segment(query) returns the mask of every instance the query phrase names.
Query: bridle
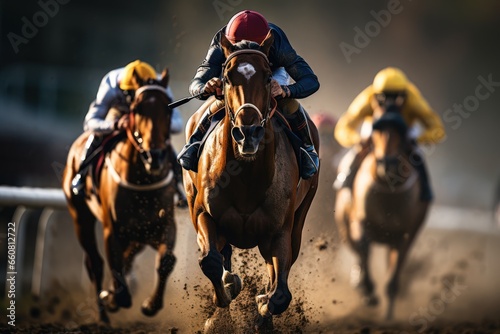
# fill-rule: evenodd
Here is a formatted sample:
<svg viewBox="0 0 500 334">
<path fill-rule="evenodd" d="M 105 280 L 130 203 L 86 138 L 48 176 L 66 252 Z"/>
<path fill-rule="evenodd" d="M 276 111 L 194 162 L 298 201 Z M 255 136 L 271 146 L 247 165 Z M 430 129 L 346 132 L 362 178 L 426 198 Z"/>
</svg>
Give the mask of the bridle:
<svg viewBox="0 0 500 334">
<path fill-rule="evenodd" d="M 152 159 L 151 152 L 147 151 L 143 148 L 143 144 L 144 140 L 138 130 L 135 129 L 135 122 L 134 113 L 131 109 L 129 115 L 130 123 L 126 130 L 127 137 L 134 147 L 139 153 L 140 158 L 144 164 L 152 164 Z M 140 87 L 136 90 L 135 94 L 134 101 L 143 93 L 147 91 L 161 91 L 168 99 L 168 96 L 165 87 L 157 84 L 149 84 Z M 170 140 L 169 138 L 167 144 Z"/>
<path fill-rule="evenodd" d="M 114 181 L 124 188 L 135 191 L 150 191 L 162 188 L 169 185 L 173 179 L 173 171 L 171 168 L 165 177 L 157 182 L 146 184 L 134 184 L 120 177 L 119 173 L 114 168 L 109 155 L 107 155 L 105 159 L 110 174 Z M 130 123 L 126 130 L 127 138 L 138 152 L 143 164 L 147 165 L 152 163 L 153 159 L 150 151 L 145 150 L 143 146 L 144 141 L 139 131 L 135 129 L 135 121 L 133 110 L 130 110 Z M 136 90 L 135 94 L 134 101 L 143 93 L 147 91 L 160 91 L 169 99 L 166 88 L 157 84 L 147 84 Z M 167 140 L 167 145 L 170 145 L 170 139 Z"/>
<path fill-rule="evenodd" d="M 232 126 L 235 126 L 235 122 L 238 115 L 243 109 L 247 108 L 251 108 L 257 112 L 261 119 L 261 126 L 264 127 L 267 122 L 274 114 L 276 110 L 277 106 L 277 102 L 273 96 L 269 100 L 268 107 L 268 111 L 265 116 L 261 110 L 258 107 L 251 103 L 244 103 L 235 111 L 231 113 L 230 108 L 227 102 L 227 94 L 224 93 L 224 99 L 225 105 L 228 111 Z M 232 52 L 226 59 L 222 66 L 223 70 L 223 73 L 226 72 L 227 66 L 229 64 L 230 60 L 239 55 L 244 54 L 254 54 L 263 57 L 268 65 L 271 66 L 271 64 L 266 54 L 258 50 L 254 49 L 243 49 Z M 223 77 L 222 82 L 225 87 L 225 80 Z M 271 102 L 274 104 L 271 106 Z"/>
</svg>

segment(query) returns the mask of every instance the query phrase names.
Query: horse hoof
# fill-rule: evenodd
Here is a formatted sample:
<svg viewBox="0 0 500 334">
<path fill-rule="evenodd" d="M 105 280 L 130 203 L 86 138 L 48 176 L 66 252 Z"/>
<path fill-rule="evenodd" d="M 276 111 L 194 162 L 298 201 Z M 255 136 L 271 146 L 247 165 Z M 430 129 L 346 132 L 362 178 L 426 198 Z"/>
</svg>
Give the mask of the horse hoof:
<svg viewBox="0 0 500 334">
<path fill-rule="evenodd" d="M 102 310 L 100 311 L 99 320 L 99 325 L 107 327 L 110 327 L 110 320 L 108 316 L 104 310 Z"/>
<path fill-rule="evenodd" d="M 204 326 L 204 334 L 232 333 L 236 332 L 236 328 L 234 328 L 234 322 L 232 318 L 230 313 L 229 308 L 218 308 L 211 317 L 206 320 Z"/>
<path fill-rule="evenodd" d="M 234 274 L 232 274 L 228 271 L 224 271 L 223 278 L 222 278 L 224 285 L 225 290 L 227 291 L 230 296 L 231 300 L 233 300 L 238 296 L 242 289 L 242 282 L 238 275 Z"/>
<path fill-rule="evenodd" d="M 211 333 L 215 333 L 216 327 L 215 321 L 211 318 L 210 318 L 206 320 L 204 325 L 204 329 L 203 333 L 207 334 Z"/>
<path fill-rule="evenodd" d="M 254 328 L 255 329 L 255 333 L 272 333 L 274 329 L 273 321 L 273 317 L 263 317 L 259 315 L 258 314 Z"/>
<path fill-rule="evenodd" d="M 268 307 L 269 299 L 268 295 L 258 295 L 256 298 L 256 302 L 258 307 L 258 311 L 260 315 L 264 318 L 268 318 L 272 316 L 272 313 L 270 312 Z"/>
<path fill-rule="evenodd" d="M 374 307 L 378 305 L 379 304 L 379 300 L 377 296 L 373 295 L 369 295 L 371 296 L 367 296 L 363 297 L 363 302 L 365 306 Z"/>
<path fill-rule="evenodd" d="M 154 305 L 156 304 L 152 301 L 153 300 L 149 298 L 145 300 L 142 305 L 141 308 L 142 313 L 146 316 L 151 317 L 156 315 L 161 308 L 162 310 L 162 305 Z"/>
<path fill-rule="evenodd" d="M 119 307 L 116 303 L 113 294 L 106 290 L 104 290 L 99 294 L 99 298 L 104 306 L 106 310 L 113 313 L 118 311 Z M 106 320 L 109 322 L 109 319 Z"/>
<path fill-rule="evenodd" d="M 127 292 L 121 292 L 123 293 L 114 294 L 114 299 L 116 303 L 119 307 L 125 308 L 129 308 L 132 306 L 132 302 L 130 294 Z"/>
</svg>

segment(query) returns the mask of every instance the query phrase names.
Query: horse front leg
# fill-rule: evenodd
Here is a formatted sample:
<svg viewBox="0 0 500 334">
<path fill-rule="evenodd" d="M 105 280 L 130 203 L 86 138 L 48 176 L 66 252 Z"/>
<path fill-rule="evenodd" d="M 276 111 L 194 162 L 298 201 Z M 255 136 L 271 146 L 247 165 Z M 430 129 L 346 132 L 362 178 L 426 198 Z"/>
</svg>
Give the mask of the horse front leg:
<svg viewBox="0 0 500 334">
<path fill-rule="evenodd" d="M 388 299 L 388 303 L 386 316 L 386 320 L 392 320 L 394 313 L 394 302 L 399 290 L 399 280 L 402 268 L 405 262 L 408 252 L 410 246 L 410 242 L 406 242 L 398 247 L 391 247 L 388 254 L 390 279 L 389 280 L 386 288 L 386 292 Z"/>
<path fill-rule="evenodd" d="M 378 305 L 378 299 L 374 292 L 375 288 L 369 269 L 369 259 L 370 243 L 367 239 L 361 221 L 356 220 L 351 222 L 350 227 L 350 243 L 355 253 L 357 253 L 359 262 L 359 266 L 353 267 L 351 271 L 351 283 L 359 290 L 362 295 L 364 304 L 370 306 L 374 306 Z"/>
<path fill-rule="evenodd" d="M 126 308 L 130 308 L 132 303 L 131 300 L 131 296 L 125 280 L 123 259 L 124 257 L 124 251 L 128 246 L 127 242 L 118 239 L 114 234 L 112 229 L 105 223 L 104 232 L 104 242 L 108 261 L 112 275 L 113 283 L 113 291 L 110 293 L 104 290 L 101 294 L 100 297 L 106 305 L 109 311 L 115 312 L 121 307 Z"/>
<path fill-rule="evenodd" d="M 157 312 L 163 308 L 163 298 L 167 280 L 174 268 L 176 258 L 172 252 L 173 246 L 162 244 L 157 248 L 158 252 L 157 255 L 156 270 L 158 277 L 153 295 L 147 298 L 143 303 L 141 309 L 142 313 L 147 316 L 153 316 L 157 314 Z"/>
<path fill-rule="evenodd" d="M 292 245 L 290 232 L 283 232 L 272 240 L 267 246 L 259 245 L 259 249 L 266 262 L 268 268 L 270 279 L 270 289 L 268 293 L 264 295 L 260 295 L 256 297 L 259 313 L 262 317 L 267 318 L 273 315 L 277 315 L 283 313 L 288 307 L 291 301 L 292 297 L 288 287 L 288 277 L 292 263 Z"/>
<path fill-rule="evenodd" d="M 75 229 L 79 242 L 85 253 L 85 264 L 88 275 L 94 286 L 98 304 L 99 320 L 104 323 L 109 324 L 110 322 L 101 299 L 99 297 L 102 291 L 102 285 L 104 270 L 103 260 L 98 250 L 95 232 L 95 217 L 85 208 L 86 213 L 76 214 L 76 211 L 70 209 L 70 213 L 75 217 Z"/>
<path fill-rule="evenodd" d="M 215 304 L 219 307 L 227 307 L 234 298 L 240 293 L 242 285 L 240 278 L 236 275 L 229 272 L 224 266 L 225 259 L 219 250 L 226 246 L 225 240 L 221 240 L 217 234 L 215 223 L 212 218 L 207 212 L 203 212 L 197 218 L 197 241 L 201 251 L 199 262 L 200 267 L 205 275 L 209 278 L 214 288 L 214 295 L 213 299 Z M 225 253 L 229 255 L 227 248 L 225 248 Z"/>
<path fill-rule="evenodd" d="M 166 286 L 167 279 L 173 270 L 176 262 L 176 258 L 173 252 L 175 245 L 177 231 L 173 215 L 173 214 L 167 218 L 166 223 L 167 224 L 162 240 L 159 244 L 152 244 L 157 250 L 156 266 L 157 278 L 154 293 L 143 302 L 141 309 L 143 314 L 147 316 L 155 316 L 159 310 L 163 308 L 163 303 L 164 293 Z"/>
</svg>

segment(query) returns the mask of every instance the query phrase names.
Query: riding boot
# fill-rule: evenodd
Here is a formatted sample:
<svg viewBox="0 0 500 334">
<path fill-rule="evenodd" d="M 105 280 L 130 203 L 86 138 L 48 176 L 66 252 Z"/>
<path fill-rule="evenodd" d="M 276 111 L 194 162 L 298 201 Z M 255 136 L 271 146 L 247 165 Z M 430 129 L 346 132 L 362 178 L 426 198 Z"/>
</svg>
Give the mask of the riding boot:
<svg viewBox="0 0 500 334">
<path fill-rule="evenodd" d="M 184 192 L 183 179 L 182 172 L 182 168 L 178 162 L 176 153 L 173 148 L 170 151 L 170 156 L 169 158 L 171 162 L 174 174 L 175 188 L 177 196 L 177 200 L 176 205 L 180 208 L 187 208 L 187 200 L 186 196 Z"/>
<path fill-rule="evenodd" d="M 179 163 L 184 169 L 189 170 L 196 172 L 198 168 L 199 152 L 201 145 L 202 140 L 207 132 L 210 126 L 211 122 L 211 113 L 209 107 L 202 116 L 195 130 L 191 136 L 186 144 L 178 155 L 177 159 Z"/>
<path fill-rule="evenodd" d="M 101 138 L 95 134 L 91 134 L 88 138 L 84 148 L 82 152 L 81 161 L 79 169 L 77 173 L 74 177 L 72 181 L 72 191 L 75 196 L 83 195 L 84 191 L 84 181 L 89 169 L 91 164 L 95 157 L 97 152 L 97 148 L 100 148 Z"/>
<path fill-rule="evenodd" d="M 421 201 L 429 202 L 433 200 L 433 192 L 431 188 L 430 183 L 429 177 L 426 165 L 422 154 L 418 148 L 414 147 L 410 155 L 410 162 L 417 171 L 419 173 L 421 190 L 420 197 Z"/>
<path fill-rule="evenodd" d="M 311 137 L 306 115 L 305 111 L 301 105 L 299 105 L 299 109 L 294 113 L 287 115 L 287 119 L 293 131 L 302 142 L 302 146 L 300 149 L 300 159 L 301 163 L 300 174 L 301 178 L 308 179 L 318 172 L 319 168 L 319 157 L 316 151 Z"/>
</svg>

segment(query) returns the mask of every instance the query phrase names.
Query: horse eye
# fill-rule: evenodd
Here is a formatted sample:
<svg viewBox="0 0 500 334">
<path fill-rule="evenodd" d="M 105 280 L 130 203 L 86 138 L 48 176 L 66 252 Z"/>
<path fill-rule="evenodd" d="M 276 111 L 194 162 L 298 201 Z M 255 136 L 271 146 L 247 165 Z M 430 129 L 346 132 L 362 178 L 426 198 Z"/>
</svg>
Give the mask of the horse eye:
<svg viewBox="0 0 500 334">
<path fill-rule="evenodd" d="M 271 83 L 272 79 L 272 76 L 269 76 L 267 80 L 267 83 Z"/>
</svg>

